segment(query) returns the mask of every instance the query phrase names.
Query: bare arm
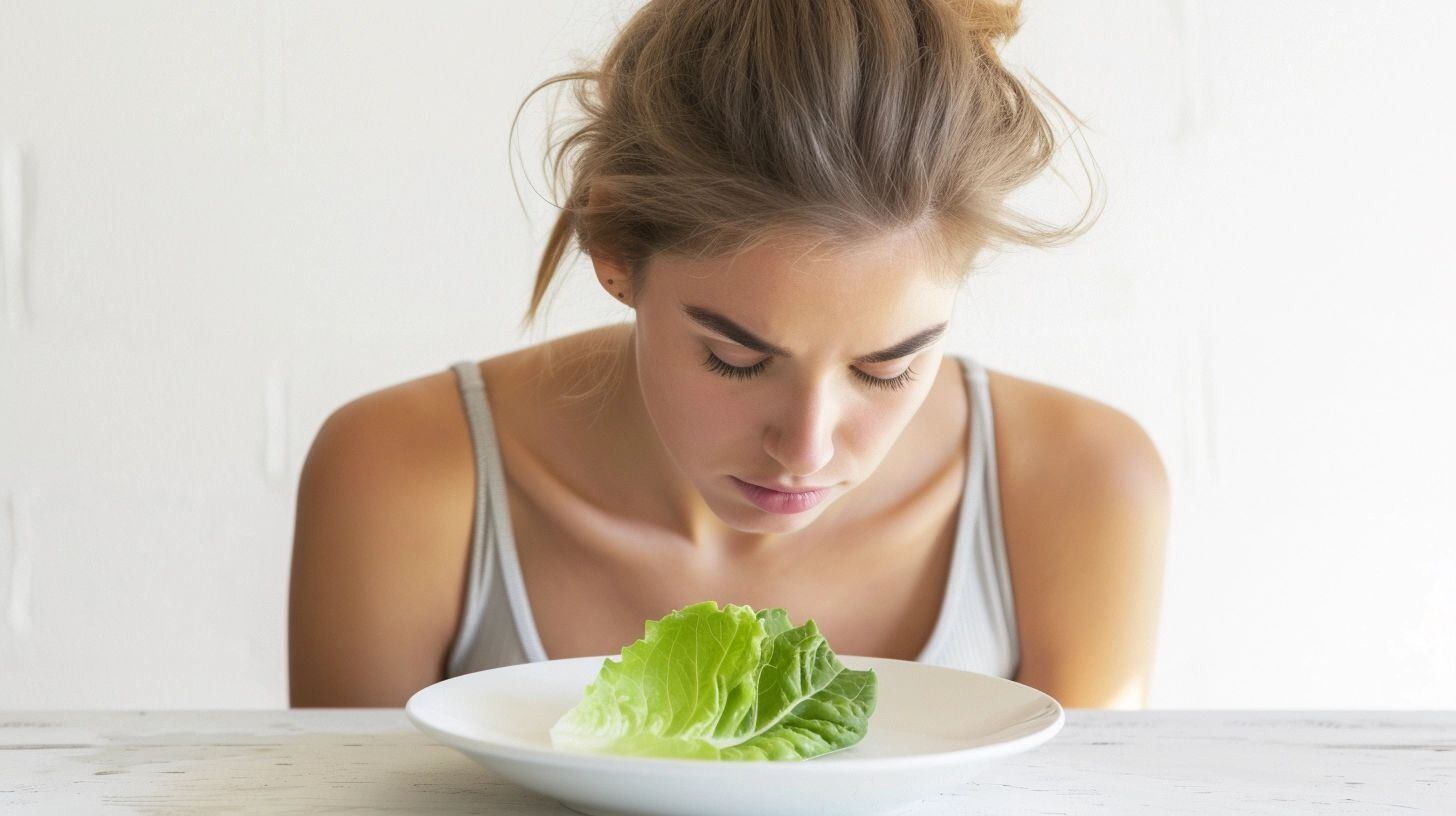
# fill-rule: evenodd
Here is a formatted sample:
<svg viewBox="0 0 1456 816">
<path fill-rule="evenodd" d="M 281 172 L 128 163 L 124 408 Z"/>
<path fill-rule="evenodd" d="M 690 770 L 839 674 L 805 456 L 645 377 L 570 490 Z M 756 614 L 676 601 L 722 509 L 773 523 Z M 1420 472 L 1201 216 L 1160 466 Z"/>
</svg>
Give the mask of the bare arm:
<svg viewBox="0 0 1456 816">
<path fill-rule="evenodd" d="M 1108 406 L 1063 392 L 1042 403 L 1046 410 L 1033 412 L 1036 431 L 1020 430 L 1041 440 L 1032 445 L 1025 438 L 1011 444 L 1030 453 L 1009 465 L 1011 486 L 1003 496 L 1004 517 L 1021 644 L 1021 664 L 1016 680 L 1046 692 L 1068 707 L 1128 709 L 1145 707 L 1154 654 L 1163 577 L 1170 498 L 1165 469 L 1152 441 L 1134 420 Z"/>
<path fill-rule="evenodd" d="M 414 429 L 422 426 L 419 408 L 400 393 L 382 392 L 360 398 L 334 411 L 317 434 L 304 465 L 297 500 L 288 623 L 290 704 L 294 707 L 401 707 L 412 693 L 442 678 L 444 656 L 457 625 L 463 585 L 468 512 L 452 502 L 451 484 L 440 466 L 440 446 Z"/>
</svg>

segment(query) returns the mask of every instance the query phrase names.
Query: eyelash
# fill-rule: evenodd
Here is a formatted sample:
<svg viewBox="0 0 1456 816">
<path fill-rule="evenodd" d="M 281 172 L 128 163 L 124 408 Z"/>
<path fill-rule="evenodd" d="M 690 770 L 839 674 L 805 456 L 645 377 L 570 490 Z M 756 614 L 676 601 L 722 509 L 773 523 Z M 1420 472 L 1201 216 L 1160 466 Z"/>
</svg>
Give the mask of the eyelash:
<svg viewBox="0 0 1456 816">
<path fill-rule="evenodd" d="M 739 367 L 728 364 L 709 351 L 704 364 L 708 369 L 726 377 L 737 379 L 749 379 L 761 373 L 768 364 L 769 357 L 749 367 Z M 908 369 L 900 375 L 889 379 L 874 377 L 854 369 L 855 376 L 871 387 L 893 390 L 901 390 L 915 379 L 913 369 Z"/>
</svg>

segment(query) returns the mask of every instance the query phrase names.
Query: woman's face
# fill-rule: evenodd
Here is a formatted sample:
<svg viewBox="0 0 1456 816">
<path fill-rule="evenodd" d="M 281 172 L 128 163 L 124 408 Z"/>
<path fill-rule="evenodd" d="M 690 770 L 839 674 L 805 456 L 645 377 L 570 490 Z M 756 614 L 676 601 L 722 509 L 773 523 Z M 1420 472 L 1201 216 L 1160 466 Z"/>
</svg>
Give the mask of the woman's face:
<svg viewBox="0 0 1456 816">
<path fill-rule="evenodd" d="M 738 531 L 780 534 L 802 529 L 874 472 L 928 395 L 943 357 L 941 338 L 954 306 L 955 290 L 932 278 L 916 240 L 906 232 L 866 244 L 850 253 L 808 255 L 802 247 L 771 243 L 718 261 L 658 256 L 652 260 L 643 297 L 634 298 L 636 366 L 644 405 L 668 453 L 720 520 Z M 753 490 L 744 482 L 790 490 L 822 488 L 816 499 Z"/>
</svg>

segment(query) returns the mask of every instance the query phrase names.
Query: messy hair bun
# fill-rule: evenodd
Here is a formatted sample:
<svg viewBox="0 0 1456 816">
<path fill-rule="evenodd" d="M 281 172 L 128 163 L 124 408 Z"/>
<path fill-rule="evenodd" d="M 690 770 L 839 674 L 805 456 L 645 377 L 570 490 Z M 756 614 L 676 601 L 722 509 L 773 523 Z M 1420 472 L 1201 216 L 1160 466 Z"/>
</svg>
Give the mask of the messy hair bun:
<svg viewBox="0 0 1456 816">
<path fill-rule="evenodd" d="M 998 243 L 1047 247 L 1065 243 L 1092 226 L 1092 203 L 1071 226 L 1055 227 L 1005 207 L 1006 196 L 1039 175 L 1053 160 L 1057 144 L 1050 121 L 1028 86 L 1004 67 L 997 51 L 1020 27 L 1020 3 L 984 0 L 650 0 L 629 19 L 597 66 L 556 75 L 535 86 L 526 98 L 555 83 L 569 83 L 583 118 L 558 144 L 548 145 L 549 173 L 560 209 L 543 254 L 525 322 L 533 322 L 570 244 L 622 260 L 636 292 L 646 289 L 645 262 L 659 251 L 716 257 L 783 235 L 846 246 L 903 228 L 913 228 L 944 274 L 963 281 L 978 250 Z"/>
</svg>

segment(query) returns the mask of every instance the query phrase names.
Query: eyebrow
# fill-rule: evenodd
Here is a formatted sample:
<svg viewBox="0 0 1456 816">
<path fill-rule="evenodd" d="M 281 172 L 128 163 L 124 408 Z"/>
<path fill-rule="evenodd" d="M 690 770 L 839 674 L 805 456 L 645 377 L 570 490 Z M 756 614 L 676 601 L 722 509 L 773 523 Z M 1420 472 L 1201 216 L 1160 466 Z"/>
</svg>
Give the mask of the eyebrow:
<svg viewBox="0 0 1456 816">
<path fill-rule="evenodd" d="M 725 336 L 736 343 L 761 353 L 789 358 L 794 355 L 786 349 L 762 339 L 724 315 L 703 307 L 684 304 L 682 308 L 687 316 L 700 325 Z M 895 360 L 915 352 L 936 341 L 944 332 L 949 323 L 941 323 L 925 329 L 885 349 L 855 358 L 853 362 L 857 364 L 870 364 Z"/>
</svg>

